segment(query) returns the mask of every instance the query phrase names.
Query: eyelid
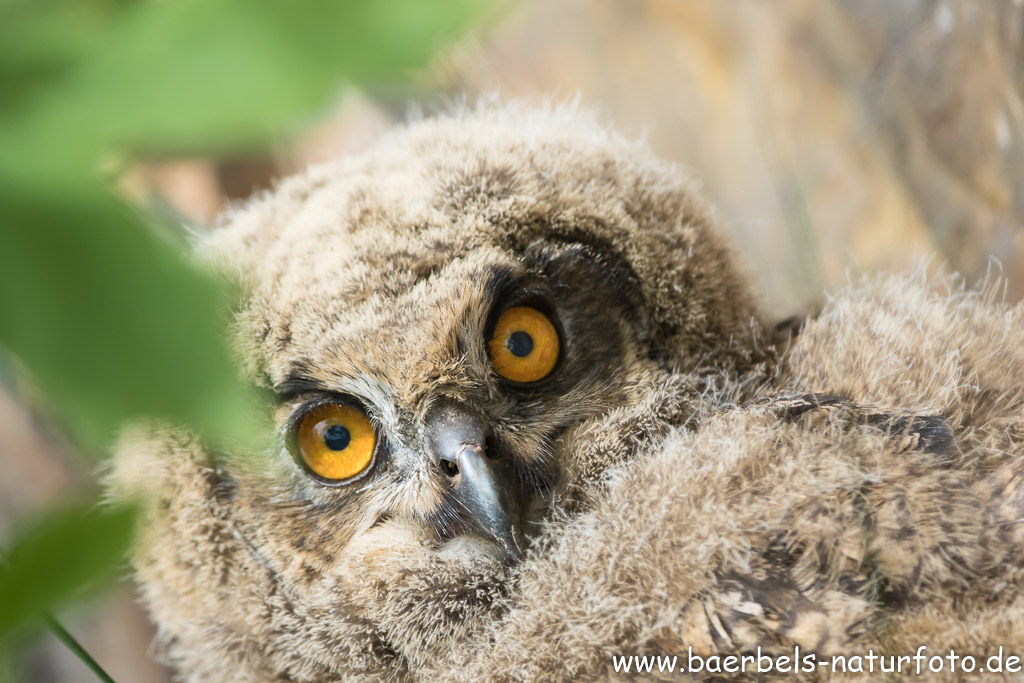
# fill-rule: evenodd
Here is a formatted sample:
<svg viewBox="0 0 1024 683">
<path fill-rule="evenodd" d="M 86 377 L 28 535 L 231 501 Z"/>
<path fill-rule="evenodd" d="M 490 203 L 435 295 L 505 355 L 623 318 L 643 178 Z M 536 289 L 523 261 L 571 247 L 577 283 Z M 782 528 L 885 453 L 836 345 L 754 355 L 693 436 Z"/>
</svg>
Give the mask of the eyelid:
<svg viewBox="0 0 1024 683">
<path fill-rule="evenodd" d="M 359 408 L 379 431 L 380 426 L 370 405 L 357 397 L 347 394 L 341 394 L 325 392 L 317 392 L 312 394 L 293 396 L 295 405 L 291 407 L 290 412 L 285 420 L 284 426 L 287 432 L 297 427 L 304 416 L 314 409 L 327 404 L 341 404 L 353 406 Z"/>
<path fill-rule="evenodd" d="M 309 395 L 298 394 L 286 397 L 279 405 L 275 417 L 279 424 L 278 430 L 287 434 L 295 429 L 303 416 L 310 410 L 323 403 L 323 398 L 321 394 Z"/>
<path fill-rule="evenodd" d="M 510 308 L 518 306 L 527 306 L 535 308 L 548 317 L 555 326 L 559 334 L 560 341 L 564 343 L 564 336 L 557 309 L 551 302 L 550 294 L 546 287 L 538 285 L 531 287 L 523 287 L 520 281 L 514 290 L 507 291 L 500 297 L 496 297 L 487 318 L 484 328 L 484 337 L 489 340 L 501 315 Z"/>
</svg>

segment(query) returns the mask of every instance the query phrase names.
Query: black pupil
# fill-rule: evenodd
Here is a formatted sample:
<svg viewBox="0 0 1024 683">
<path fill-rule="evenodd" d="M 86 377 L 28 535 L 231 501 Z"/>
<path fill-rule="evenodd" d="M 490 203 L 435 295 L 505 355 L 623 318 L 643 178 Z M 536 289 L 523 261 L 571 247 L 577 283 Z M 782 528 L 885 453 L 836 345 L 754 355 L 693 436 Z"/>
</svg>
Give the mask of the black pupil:
<svg viewBox="0 0 1024 683">
<path fill-rule="evenodd" d="M 351 438 L 349 430 L 345 427 L 341 425 L 331 425 L 324 431 L 324 441 L 328 448 L 335 451 L 342 451 L 349 445 Z"/>
<path fill-rule="evenodd" d="M 527 333 L 523 331 L 516 331 L 509 336 L 507 342 L 507 349 L 514 355 L 521 358 L 528 356 L 532 351 L 534 346 L 534 342 L 531 336 Z"/>
</svg>

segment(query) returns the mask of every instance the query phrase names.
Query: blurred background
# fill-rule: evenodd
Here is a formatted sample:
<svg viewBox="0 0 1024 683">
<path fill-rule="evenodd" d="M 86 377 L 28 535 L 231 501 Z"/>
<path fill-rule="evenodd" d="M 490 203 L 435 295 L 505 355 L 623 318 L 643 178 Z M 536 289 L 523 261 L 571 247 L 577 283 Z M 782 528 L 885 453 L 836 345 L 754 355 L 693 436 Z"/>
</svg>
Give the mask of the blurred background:
<svg viewBox="0 0 1024 683">
<path fill-rule="evenodd" d="M 1008 300 L 1024 299 L 1024 9 L 1020 0 L 730 0 L 520 0 L 502 5 L 497 17 L 442 50 L 401 85 L 369 82 L 348 90 L 314 118 L 258 148 L 217 154 L 140 156 L 117 178 L 122 195 L 200 231 L 225 207 L 312 163 L 367 148 L 381 131 L 404 119 L 413 105 L 429 113 L 490 92 L 537 102 L 578 97 L 631 136 L 645 136 L 658 155 L 680 163 L 696 175 L 775 314 L 780 318 L 819 302 L 844 283 L 850 268 L 873 272 L 907 269 L 926 262 L 928 270 L 960 273 L 969 284 L 994 271 L 1004 275 Z M 13 520 L 94 482 L 89 465 L 14 380 L 0 381 L 0 477 L 0 539 Z M 64 615 L 68 626 L 117 681 L 168 681 L 168 673 L 147 656 L 153 633 L 126 578 L 117 589 Z M 93 676 L 57 641 L 42 637 L 18 655 L 31 681 L 91 681 Z"/>
</svg>

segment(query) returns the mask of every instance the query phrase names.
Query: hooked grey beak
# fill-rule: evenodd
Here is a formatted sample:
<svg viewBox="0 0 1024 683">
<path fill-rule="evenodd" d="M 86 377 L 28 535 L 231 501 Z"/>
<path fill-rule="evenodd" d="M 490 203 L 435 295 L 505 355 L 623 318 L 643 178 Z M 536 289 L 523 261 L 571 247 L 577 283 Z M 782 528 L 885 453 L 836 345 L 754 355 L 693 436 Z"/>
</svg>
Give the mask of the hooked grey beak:
<svg viewBox="0 0 1024 683">
<path fill-rule="evenodd" d="M 524 554 L 521 533 L 521 503 L 522 493 L 516 481 L 514 464 L 508 460 L 496 458 L 494 453 L 487 453 L 487 431 L 481 420 L 461 407 L 451 404 L 444 404 L 432 412 L 428 419 L 435 453 L 453 480 L 453 493 L 479 531 L 494 540 L 513 558 L 518 559 Z"/>
</svg>

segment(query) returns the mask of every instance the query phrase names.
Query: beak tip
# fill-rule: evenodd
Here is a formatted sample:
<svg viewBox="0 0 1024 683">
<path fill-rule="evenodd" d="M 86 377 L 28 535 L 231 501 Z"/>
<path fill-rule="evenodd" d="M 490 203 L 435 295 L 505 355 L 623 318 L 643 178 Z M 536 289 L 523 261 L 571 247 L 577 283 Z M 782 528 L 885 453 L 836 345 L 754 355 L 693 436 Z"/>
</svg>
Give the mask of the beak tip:
<svg viewBox="0 0 1024 683">
<path fill-rule="evenodd" d="M 480 530 L 489 536 L 513 558 L 518 561 L 524 555 L 520 529 L 520 505 L 514 491 L 511 474 L 506 464 L 490 462 L 480 446 L 465 443 L 458 453 L 460 476 L 456 491 L 460 501 Z"/>
</svg>

